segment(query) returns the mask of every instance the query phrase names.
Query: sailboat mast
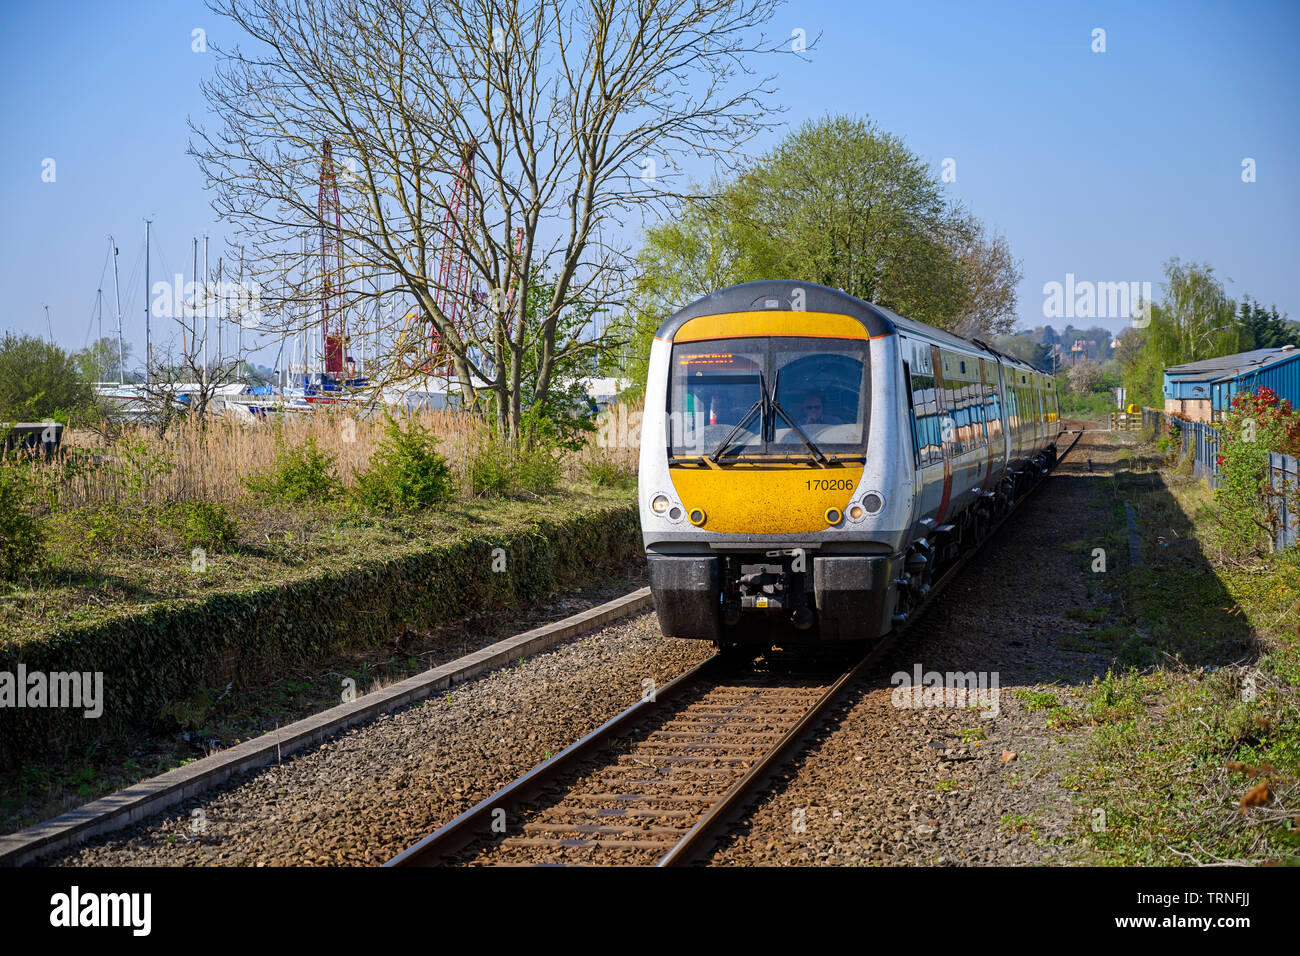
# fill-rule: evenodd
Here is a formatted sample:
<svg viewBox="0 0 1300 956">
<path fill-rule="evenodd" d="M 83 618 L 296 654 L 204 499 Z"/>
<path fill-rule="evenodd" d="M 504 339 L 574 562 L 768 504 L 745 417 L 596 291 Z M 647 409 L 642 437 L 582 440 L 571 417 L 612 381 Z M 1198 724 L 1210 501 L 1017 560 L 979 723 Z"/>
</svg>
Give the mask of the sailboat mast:
<svg viewBox="0 0 1300 956">
<path fill-rule="evenodd" d="M 117 332 L 119 351 L 119 385 L 124 384 L 124 348 L 123 344 L 121 310 L 119 278 L 117 260 L 118 250 L 111 234 L 109 238 L 111 253 L 113 261 L 115 300 L 117 323 Z"/>
<path fill-rule="evenodd" d="M 102 359 L 103 359 L 102 350 L 103 339 L 102 328 L 102 288 L 97 289 L 97 339 L 95 351 L 96 367 L 96 374 L 97 382 L 104 381 Z"/>
<path fill-rule="evenodd" d="M 148 384 L 152 384 L 152 374 L 153 368 L 152 361 L 150 307 L 150 235 L 151 220 L 145 219 L 146 229 L 145 268 L 145 289 L 144 302 L 146 337 L 146 380 Z"/>
</svg>

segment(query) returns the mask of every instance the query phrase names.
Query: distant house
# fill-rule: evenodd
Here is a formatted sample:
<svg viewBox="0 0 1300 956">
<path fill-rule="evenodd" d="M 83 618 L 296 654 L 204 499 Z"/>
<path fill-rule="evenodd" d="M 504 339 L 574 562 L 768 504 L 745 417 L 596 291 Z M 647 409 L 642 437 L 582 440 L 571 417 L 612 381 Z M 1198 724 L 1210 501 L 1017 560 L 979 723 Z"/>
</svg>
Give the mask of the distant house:
<svg viewBox="0 0 1300 956">
<path fill-rule="evenodd" d="M 1242 390 L 1254 391 L 1261 387 L 1268 387 L 1276 391 L 1280 399 L 1289 400 L 1294 407 L 1300 404 L 1300 351 L 1290 344 L 1277 348 L 1261 349 L 1165 368 L 1163 379 L 1164 410 L 1168 413 L 1176 413 L 1194 421 L 1207 422 L 1220 419 L 1230 407 L 1233 395 Z"/>
<path fill-rule="evenodd" d="M 1090 354 L 1096 354 L 1097 341 L 1093 340 L 1076 339 L 1071 346 L 1072 359 L 1071 364 L 1077 364 L 1079 361 L 1088 362 Z"/>
</svg>

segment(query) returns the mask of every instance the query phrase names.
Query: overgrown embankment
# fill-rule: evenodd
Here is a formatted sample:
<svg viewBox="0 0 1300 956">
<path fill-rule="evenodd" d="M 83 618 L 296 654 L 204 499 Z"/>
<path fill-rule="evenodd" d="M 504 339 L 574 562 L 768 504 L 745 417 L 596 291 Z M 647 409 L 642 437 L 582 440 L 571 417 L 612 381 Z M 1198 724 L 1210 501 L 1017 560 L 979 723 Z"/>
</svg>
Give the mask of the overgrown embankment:
<svg viewBox="0 0 1300 956">
<path fill-rule="evenodd" d="M 543 437 L 512 444 L 498 440 L 479 417 L 449 412 L 371 419 L 342 411 L 245 427 L 229 421 L 188 418 L 162 434 L 133 427 L 56 461 L 0 460 L 0 496 L 6 504 L 0 532 L 0 768 L 29 755 L 69 754 L 134 730 L 187 729 L 211 688 L 241 689 L 303 671 L 335 654 L 391 649 L 408 627 L 427 628 L 479 614 L 526 609 L 556 592 L 588 585 L 605 569 L 621 577 L 639 554 L 630 446 L 600 447 L 582 438 Z M 54 697 L 56 685 L 65 690 L 96 696 L 88 705 Z M 53 676 L 75 674 L 84 680 L 55 685 Z"/>
<path fill-rule="evenodd" d="M 557 590 L 578 586 L 602 569 L 627 565 L 639 552 L 639 529 L 635 508 L 613 495 L 567 496 L 546 508 L 498 503 L 493 521 L 433 540 L 410 539 L 401 546 L 376 547 L 377 541 L 357 540 L 358 548 L 341 547 L 280 577 L 259 583 L 246 574 L 223 587 L 220 555 L 201 573 L 213 576 L 214 588 L 137 606 L 121 606 L 83 623 L 71 622 L 40 632 L 6 637 L 0 644 L 0 672 L 79 672 L 103 673 L 103 714 L 97 718 L 84 718 L 82 709 L 41 707 L 6 708 L 0 727 L 0 761 L 9 766 L 27 755 L 74 747 L 164 719 L 171 704 L 190 697 L 195 688 L 249 679 L 350 648 L 389 643 L 409 625 L 425 626 L 536 601 Z M 182 578 L 197 575 L 188 562 L 159 572 Z M 442 521 L 458 517 L 470 524 L 474 508 L 462 508 L 459 515 L 443 511 Z"/>
<path fill-rule="evenodd" d="M 1118 526 L 1125 521 L 1124 501 L 1134 510 L 1143 560 L 1123 572 L 1122 602 L 1109 622 L 1118 654 L 1113 673 L 1087 690 L 1090 708 L 1110 715 L 1093 732 L 1070 775 L 1082 806 L 1080 834 L 1092 862 L 1115 864 L 1190 864 L 1295 862 L 1300 854 L 1300 556 L 1296 552 L 1247 554 L 1224 548 L 1235 526 L 1233 509 L 1215 500 L 1202 481 L 1179 472 L 1178 463 L 1165 461 L 1152 444 L 1131 448 L 1126 466 L 1115 474 L 1114 518 Z"/>
</svg>

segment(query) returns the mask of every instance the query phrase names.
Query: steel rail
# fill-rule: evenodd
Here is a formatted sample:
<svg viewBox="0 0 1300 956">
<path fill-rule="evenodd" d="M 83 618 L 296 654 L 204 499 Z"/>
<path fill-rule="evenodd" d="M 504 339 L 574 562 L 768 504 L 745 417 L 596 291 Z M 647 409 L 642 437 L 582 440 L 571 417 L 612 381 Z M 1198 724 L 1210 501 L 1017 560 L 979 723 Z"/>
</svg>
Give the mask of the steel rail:
<svg viewBox="0 0 1300 956">
<path fill-rule="evenodd" d="M 422 866 L 435 865 L 441 858 L 451 855 L 476 839 L 492 835 L 493 812 L 497 809 L 517 804 L 531 797 L 552 780 L 581 761 L 594 755 L 600 746 L 638 718 L 672 700 L 701 679 L 720 669 L 724 659 L 722 654 L 715 654 L 655 691 L 652 697 L 642 699 L 527 773 L 494 793 L 383 865 L 389 867 Z"/>
<path fill-rule="evenodd" d="M 1039 480 L 1004 513 L 977 545 L 958 558 L 931 587 L 905 625 L 894 630 L 870 649 L 863 658 L 837 680 L 797 723 L 732 786 L 658 862 L 661 867 L 684 865 L 696 859 L 721 830 L 737 816 L 751 793 L 785 762 L 786 756 L 815 726 L 848 686 L 894 644 L 896 638 L 907 631 L 918 612 L 927 607 L 984 547 L 1021 504 L 1044 484 L 1047 476 L 1082 437 L 1080 431 Z"/>
<path fill-rule="evenodd" d="M 493 836 L 494 811 L 529 800 L 562 774 L 595 755 L 600 747 L 640 718 L 674 700 L 702 679 L 723 670 L 726 659 L 724 654 L 715 654 L 657 690 L 653 697 L 638 701 L 571 745 L 491 795 L 385 863 L 384 867 L 433 866 L 480 838 Z M 791 750 L 814 728 L 846 688 L 883 654 L 977 554 L 1018 508 L 1044 484 L 1046 477 L 1076 445 L 1083 432 L 1079 429 L 1068 446 L 1058 453 L 1050 469 L 997 520 L 974 548 L 958 558 L 930 588 L 906 623 L 872 646 L 860 660 L 838 677 L 790 730 L 732 785 L 655 865 L 662 866 L 684 865 L 698 858 L 717 832 L 738 815 L 752 791 L 784 763 Z"/>
</svg>

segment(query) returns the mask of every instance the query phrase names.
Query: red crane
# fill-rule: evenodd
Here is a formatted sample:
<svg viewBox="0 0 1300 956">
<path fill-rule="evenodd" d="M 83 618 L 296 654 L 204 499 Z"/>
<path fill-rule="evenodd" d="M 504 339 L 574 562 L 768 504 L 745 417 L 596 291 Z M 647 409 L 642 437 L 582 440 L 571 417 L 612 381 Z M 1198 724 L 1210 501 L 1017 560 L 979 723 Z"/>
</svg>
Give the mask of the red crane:
<svg viewBox="0 0 1300 956">
<path fill-rule="evenodd" d="M 473 175 L 473 163 L 477 148 L 476 142 L 472 140 L 462 144 L 461 160 L 441 228 L 442 243 L 433 298 L 442 314 L 463 341 L 471 307 L 470 285 L 469 238 L 464 223 L 473 223 L 476 205 L 474 192 L 468 187 Z M 437 327 L 431 323 L 429 345 L 430 363 L 425 370 L 437 374 L 451 374 L 450 356 L 442 348 Z"/>
<path fill-rule="evenodd" d="M 325 373 L 331 376 L 340 376 L 345 372 L 345 365 L 350 359 L 346 354 L 347 339 L 345 326 L 343 248 L 341 233 L 341 209 L 332 156 L 332 144 L 325 138 L 322 145 L 322 157 L 318 196 L 318 218 L 320 222 L 320 247 L 322 263 L 321 320 L 324 341 Z"/>
</svg>

